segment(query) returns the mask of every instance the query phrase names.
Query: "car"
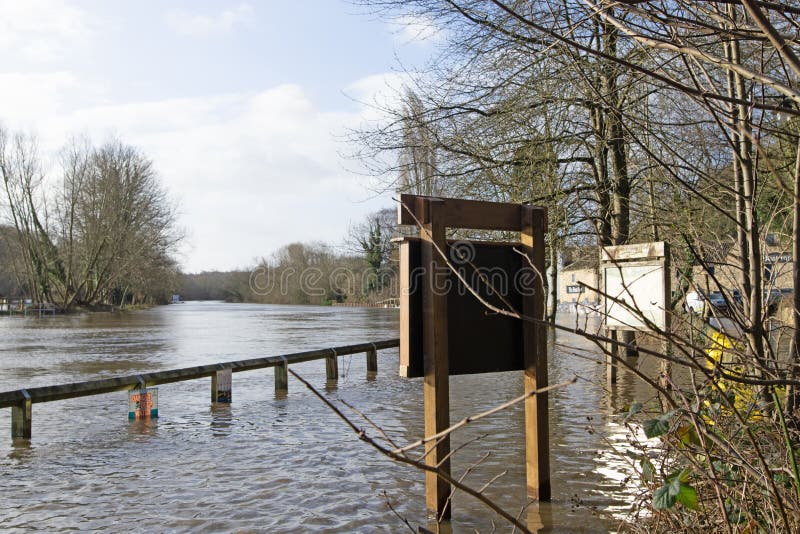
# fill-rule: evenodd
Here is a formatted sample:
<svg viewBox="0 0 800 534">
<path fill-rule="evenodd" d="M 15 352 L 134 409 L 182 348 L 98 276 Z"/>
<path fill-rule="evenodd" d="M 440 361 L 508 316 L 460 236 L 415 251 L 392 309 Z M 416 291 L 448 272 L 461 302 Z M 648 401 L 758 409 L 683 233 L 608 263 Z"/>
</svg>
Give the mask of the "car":
<svg viewBox="0 0 800 534">
<path fill-rule="evenodd" d="M 697 291 L 691 291 L 686 294 L 685 299 L 684 307 L 687 312 L 692 313 L 692 312 L 701 314 L 705 312 L 705 306 L 707 301 L 715 310 L 726 310 L 728 307 L 728 302 L 722 292 L 718 291 L 710 291 L 707 295 Z"/>
<path fill-rule="evenodd" d="M 742 292 L 738 289 L 732 289 L 729 296 L 728 302 L 720 291 L 713 291 L 709 293 L 707 297 L 700 292 L 690 292 L 686 294 L 685 305 L 686 311 L 691 312 L 703 313 L 705 301 L 709 301 L 714 308 L 718 310 L 726 310 L 730 302 L 740 308 L 743 302 Z M 763 293 L 763 302 L 764 306 L 770 313 L 774 313 L 783 297 L 781 290 L 777 289 L 772 289 Z"/>
</svg>

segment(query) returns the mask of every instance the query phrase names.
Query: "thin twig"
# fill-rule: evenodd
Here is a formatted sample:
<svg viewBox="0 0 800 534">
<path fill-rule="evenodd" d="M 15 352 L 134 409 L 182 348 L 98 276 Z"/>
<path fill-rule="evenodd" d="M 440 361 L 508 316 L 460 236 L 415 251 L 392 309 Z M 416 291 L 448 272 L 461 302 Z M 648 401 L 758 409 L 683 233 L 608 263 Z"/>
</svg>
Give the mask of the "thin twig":
<svg viewBox="0 0 800 534">
<path fill-rule="evenodd" d="M 416 531 L 406 518 L 401 515 L 392 505 L 389 499 L 387 492 L 384 490 L 382 493 L 384 497 L 387 506 L 394 514 L 397 517 L 405 524 L 412 533 L 416 534 Z"/>
<path fill-rule="evenodd" d="M 436 434 L 422 438 L 410 444 L 400 448 L 396 448 L 393 452 L 397 454 L 401 454 L 420 446 L 450 434 L 455 430 L 473 422 L 506 409 L 530 397 L 553 390 L 562 388 L 577 382 L 577 376 L 571 379 L 561 383 L 533 390 L 476 415 L 467 417 Z"/>
<path fill-rule="evenodd" d="M 368 423 L 379 433 L 390 446 L 397 448 L 396 444 L 384 431 L 381 427 L 372 421 L 369 417 L 359 410 L 344 400 L 340 398 L 339 401 L 365 420 Z"/>
</svg>

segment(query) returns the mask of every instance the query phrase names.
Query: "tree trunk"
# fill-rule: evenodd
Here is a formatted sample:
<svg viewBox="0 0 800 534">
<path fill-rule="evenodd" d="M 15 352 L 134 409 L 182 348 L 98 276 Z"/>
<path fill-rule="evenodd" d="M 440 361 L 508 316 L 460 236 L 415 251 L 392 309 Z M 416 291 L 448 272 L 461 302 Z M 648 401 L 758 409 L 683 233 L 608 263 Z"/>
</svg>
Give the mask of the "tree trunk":
<svg viewBox="0 0 800 534">
<path fill-rule="evenodd" d="M 794 330 L 790 346 L 790 379 L 797 380 L 800 367 L 800 136 L 798 136 L 796 164 L 794 175 L 792 237 L 793 283 L 793 306 L 792 313 Z M 786 400 L 786 413 L 791 416 L 795 416 L 795 412 L 800 406 L 800 390 L 795 386 L 788 386 Z"/>
<path fill-rule="evenodd" d="M 549 299 L 546 318 L 548 322 L 553 322 L 555 321 L 558 304 L 558 289 L 557 285 L 558 275 L 558 259 L 559 251 L 557 246 L 555 236 L 551 234 L 549 251 L 550 255 L 550 276 L 548 282 Z"/>
</svg>

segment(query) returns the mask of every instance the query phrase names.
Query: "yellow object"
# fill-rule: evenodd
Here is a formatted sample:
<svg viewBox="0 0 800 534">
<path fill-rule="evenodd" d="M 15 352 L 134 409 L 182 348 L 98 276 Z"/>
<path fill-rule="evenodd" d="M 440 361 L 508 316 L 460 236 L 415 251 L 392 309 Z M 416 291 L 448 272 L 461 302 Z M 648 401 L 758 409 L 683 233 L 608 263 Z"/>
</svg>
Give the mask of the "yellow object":
<svg viewBox="0 0 800 534">
<path fill-rule="evenodd" d="M 741 353 L 743 348 L 741 343 L 719 331 L 714 331 L 711 336 L 712 344 L 706 351 L 707 357 L 706 366 L 710 369 L 719 368 L 724 369 L 725 375 L 742 376 L 742 365 L 736 365 L 735 356 Z M 735 409 L 743 413 L 749 418 L 757 418 L 761 415 L 757 407 L 757 392 L 756 387 L 721 378 L 717 378 L 715 382 L 722 394 L 733 393 L 733 401 Z M 704 402 L 709 405 L 708 401 Z"/>
</svg>

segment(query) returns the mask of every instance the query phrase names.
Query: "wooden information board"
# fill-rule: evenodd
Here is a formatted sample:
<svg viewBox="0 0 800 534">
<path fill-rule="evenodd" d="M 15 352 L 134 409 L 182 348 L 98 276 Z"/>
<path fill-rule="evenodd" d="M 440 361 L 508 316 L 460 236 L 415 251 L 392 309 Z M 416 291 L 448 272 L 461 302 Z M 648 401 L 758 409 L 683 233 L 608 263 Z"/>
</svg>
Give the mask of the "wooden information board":
<svg viewBox="0 0 800 534">
<path fill-rule="evenodd" d="M 606 328 L 617 330 L 651 330 L 651 325 L 661 330 L 667 329 L 670 298 L 669 251 L 667 244 L 663 242 L 602 247 L 600 261 L 603 284 L 603 312 Z"/>
<path fill-rule="evenodd" d="M 449 428 L 449 375 L 498 371 L 524 370 L 525 392 L 531 393 L 547 386 L 547 346 L 545 320 L 544 262 L 546 213 L 543 208 L 525 205 L 409 195 L 403 194 L 400 201 L 398 224 L 418 226 L 420 234 L 419 240 L 406 240 L 401 246 L 400 276 L 401 372 L 410 377 L 423 376 L 425 436 L 434 436 Z M 526 468 L 528 497 L 535 500 L 550 500 L 548 401 L 547 392 L 527 396 L 525 403 Z M 468 250 L 467 258 L 453 252 L 460 244 L 446 242 L 447 228 L 519 232 L 519 244 L 501 244 L 478 242 L 460 243 Z M 450 519 L 450 484 L 435 472 L 426 471 L 426 507 L 439 520 Z M 425 463 L 450 475 L 450 439 L 446 436 L 426 443 Z M 524 320 L 492 312 L 492 307 L 515 313 Z M 465 282 L 477 293 L 477 297 L 466 289 Z M 503 281 L 506 285 L 501 291 L 497 284 Z M 486 279 L 482 281 L 478 271 L 484 272 Z M 454 272 L 460 273 L 465 280 L 458 279 Z M 491 294 L 489 287 L 499 290 Z"/>
<path fill-rule="evenodd" d="M 470 292 L 455 273 L 449 272 L 445 282 L 451 287 L 447 294 L 448 324 L 448 373 L 453 375 L 508 371 L 525 370 L 522 335 L 523 325 L 519 319 L 491 312 Z M 518 276 L 524 265 L 519 243 L 464 242 L 458 241 L 447 245 L 447 252 L 451 263 L 476 292 L 493 305 L 504 309 L 508 303 L 514 310 L 521 310 L 522 296 L 519 286 L 532 279 Z M 400 261 L 406 268 L 402 269 L 400 282 L 401 308 L 408 308 L 408 324 L 401 331 L 400 375 L 411 378 L 424 376 L 422 301 L 423 277 L 421 262 L 421 241 L 417 238 L 406 238 L 400 244 Z M 462 259 L 464 254 L 472 257 L 468 263 Z"/>
</svg>

